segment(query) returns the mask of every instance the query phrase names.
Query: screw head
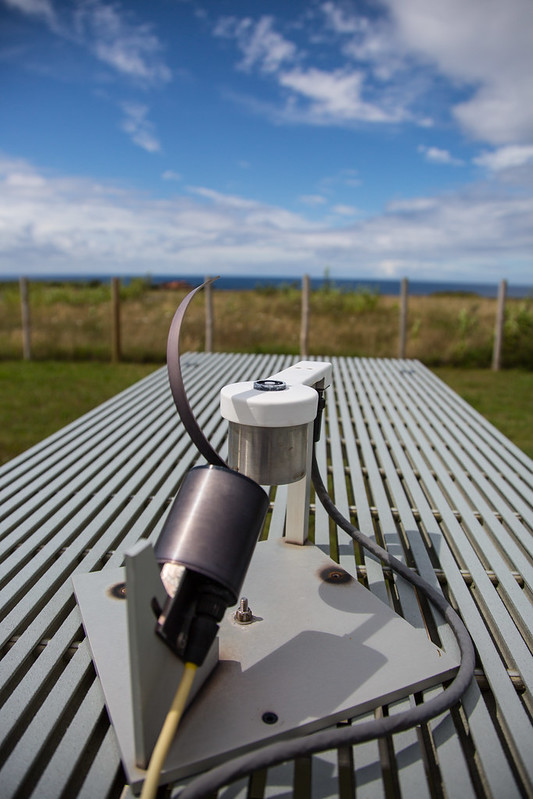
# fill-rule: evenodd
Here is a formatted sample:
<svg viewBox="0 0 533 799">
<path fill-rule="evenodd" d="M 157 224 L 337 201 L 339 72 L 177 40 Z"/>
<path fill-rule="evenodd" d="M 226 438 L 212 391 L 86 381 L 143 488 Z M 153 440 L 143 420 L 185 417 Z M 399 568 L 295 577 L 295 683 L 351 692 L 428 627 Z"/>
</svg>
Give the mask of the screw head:
<svg viewBox="0 0 533 799">
<path fill-rule="evenodd" d="M 253 620 L 253 614 L 251 609 L 248 604 L 248 601 L 246 597 L 242 597 L 240 601 L 239 607 L 236 611 L 234 615 L 234 620 L 241 624 L 250 624 Z"/>
</svg>

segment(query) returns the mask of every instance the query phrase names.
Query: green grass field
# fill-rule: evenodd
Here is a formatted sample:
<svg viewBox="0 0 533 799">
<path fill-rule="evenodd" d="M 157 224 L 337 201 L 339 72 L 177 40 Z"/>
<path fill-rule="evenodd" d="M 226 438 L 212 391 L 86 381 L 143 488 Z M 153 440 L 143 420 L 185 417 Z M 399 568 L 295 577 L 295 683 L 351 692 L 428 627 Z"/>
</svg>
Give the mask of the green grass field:
<svg viewBox="0 0 533 799">
<path fill-rule="evenodd" d="M 110 364 L 94 362 L 38 362 L 0 361 L 0 464 L 5 462 L 156 369 L 161 364 Z M 525 452 L 533 458 L 533 373 L 517 370 L 494 372 L 487 370 L 468 370 L 445 367 L 434 369 L 435 373 L 463 397 Z"/>
</svg>

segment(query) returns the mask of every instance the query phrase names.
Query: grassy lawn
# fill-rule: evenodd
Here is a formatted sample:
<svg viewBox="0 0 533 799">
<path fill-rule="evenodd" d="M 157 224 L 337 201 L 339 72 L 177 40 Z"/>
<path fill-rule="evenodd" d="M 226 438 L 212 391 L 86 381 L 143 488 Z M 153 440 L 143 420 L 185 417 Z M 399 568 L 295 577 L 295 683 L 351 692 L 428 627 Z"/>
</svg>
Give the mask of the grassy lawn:
<svg viewBox="0 0 533 799">
<path fill-rule="evenodd" d="M 10 361 L 0 363 L 0 464 L 5 462 L 69 423 L 156 369 L 160 365 L 136 364 L 121 364 L 115 365 L 93 362 L 34 362 Z"/>
<path fill-rule="evenodd" d="M 93 362 L 38 362 L 6 361 L 0 363 L 0 464 L 5 462 L 156 369 L 161 364 L 137 364 L 125 363 L 117 365 Z M 495 373 L 488 370 L 467 370 L 445 367 L 433 369 L 435 373 L 463 397 L 531 457 L 533 456 L 533 372 L 511 370 Z"/>
<path fill-rule="evenodd" d="M 442 367 L 431 370 L 493 424 L 530 457 L 533 458 L 533 371 L 507 370 L 497 372 L 478 369 L 457 369 L 446 367 Z"/>
</svg>

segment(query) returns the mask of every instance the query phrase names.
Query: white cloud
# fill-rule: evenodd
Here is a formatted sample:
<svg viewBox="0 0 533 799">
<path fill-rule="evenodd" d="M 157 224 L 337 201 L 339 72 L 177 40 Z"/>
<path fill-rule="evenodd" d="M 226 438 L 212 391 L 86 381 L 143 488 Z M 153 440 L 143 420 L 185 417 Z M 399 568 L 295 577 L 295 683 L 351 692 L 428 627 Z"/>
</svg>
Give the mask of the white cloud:
<svg viewBox="0 0 533 799">
<path fill-rule="evenodd" d="M 282 87 L 292 90 L 295 94 L 293 103 L 289 102 L 288 112 L 317 124 L 335 122 L 359 121 L 379 123 L 397 121 L 404 117 L 403 109 L 382 107 L 364 100 L 362 95 L 364 78 L 363 72 L 340 69 L 330 72 L 324 71 L 316 68 L 310 68 L 306 70 L 298 69 L 281 73 L 278 80 Z M 298 109 L 296 95 L 309 101 L 309 105 Z"/>
<path fill-rule="evenodd" d="M 334 2 L 326 2 L 321 7 L 327 26 L 342 38 L 342 52 L 351 59 L 368 64 L 372 72 L 379 80 L 386 81 L 392 78 L 397 71 L 405 68 L 405 51 L 396 37 L 394 27 L 390 19 L 386 16 L 375 17 L 371 20 L 356 12 L 350 13 L 347 7 L 339 5 Z"/>
<path fill-rule="evenodd" d="M 81 34 L 96 57 L 123 75 L 148 83 L 167 83 L 171 78 L 171 70 L 162 62 L 161 54 L 163 49 L 159 39 L 148 24 L 138 24 L 130 21 L 129 14 L 115 5 L 110 5 L 98 0 L 89 0 L 78 7 L 76 15 L 76 27 Z"/>
<path fill-rule="evenodd" d="M 418 150 L 424 157 L 429 162 L 433 163 L 458 166 L 463 164 L 464 162 L 460 159 L 453 157 L 448 150 L 435 147 L 431 147 L 423 145 L 419 145 Z"/>
<path fill-rule="evenodd" d="M 417 213 L 434 209 L 439 205 L 435 198 L 423 197 L 418 198 L 411 198 L 407 199 L 390 201 L 387 205 L 387 211 L 394 213 Z"/>
<path fill-rule="evenodd" d="M 15 9 L 27 15 L 44 19 L 49 25 L 53 25 L 55 22 L 55 12 L 52 3 L 48 0 L 3 0 L 6 5 Z"/>
<path fill-rule="evenodd" d="M 161 176 L 163 180 L 168 181 L 181 181 L 182 179 L 181 174 L 176 172 L 172 170 L 165 170 Z"/>
<path fill-rule="evenodd" d="M 331 208 L 333 213 L 343 216 L 355 216 L 360 213 L 358 209 L 354 206 L 343 204 L 337 204 Z"/>
<path fill-rule="evenodd" d="M 243 57 L 237 66 L 247 72 L 257 65 L 263 73 L 272 73 L 277 71 L 283 63 L 292 61 L 296 55 L 296 48 L 294 44 L 275 31 L 273 27 L 273 18 L 269 16 L 263 16 L 255 23 L 250 17 L 239 20 L 234 17 L 225 17 L 220 19 L 215 27 L 214 32 L 216 36 L 227 38 L 235 38 Z"/>
<path fill-rule="evenodd" d="M 72 11 L 63 5 L 54 5 L 51 0 L 2 0 L 5 4 L 26 15 L 41 19 L 53 33 L 76 44 L 86 47 L 97 59 L 110 67 L 116 72 L 144 85 L 161 84 L 171 80 L 172 75 L 162 58 L 163 47 L 151 25 L 134 21 L 132 14 L 117 4 L 106 3 L 101 0 L 80 0 Z"/>
<path fill-rule="evenodd" d="M 480 279 L 496 281 L 504 277 L 517 282 L 531 283 L 533 242 L 533 200 L 505 187 L 496 180 L 457 192 L 433 197 L 416 197 L 391 203 L 384 213 L 339 225 L 339 216 L 316 223 L 290 211 L 236 195 L 227 195 L 207 187 L 193 187 L 191 195 L 176 195 L 167 200 L 71 176 L 52 175 L 21 160 L 0 159 L 0 270 L 17 273 L 23 264 L 26 273 L 100 271 L 105 274 L 117 270 L 127 273 L 164 272 L 195 272 L 216 269 L 226 275 L 260 268 L 266 273 L 297 275 L 305 271 L 320 275 L 328 263 L 336 275 L 351 275 L 356 262 L 358 274 L 379 276 L 401 271 L 413 278 Z"/>
<path fill-rule="evenodd" d="M 383 124 L 410 121 L 423 126 L 434 125 L 432 115 L 420 110 L 436 86 L 443 97 L 445 88 L 453 98 L 460 89 L 464 99 L 449 99 L 451 116 L 470 137 L 496 145 L 531 143 L 533 139 L 533 105 L 531 98 L 533 3 L 529 0 L 396 0 L 380 0 L 381 13 L 365 16 L 358 6 L 329 0 L 320 6 L 325 26 L 318 37 L 309 36 L 306 49 L 300 48 L 276 31 L 274 18 L 264 16 L 258 21 L 228 17 L 221 19 L 215 29 L 216 35 L 235 39 L 243 57 L 237 66 L 248 71 L 258 69 L 291 93 L 285 107 L 275 109 L 250 100 L 250 107 L 268 114 L 275 120 L 310 124 L 351 125 L 354 121 Z M 324 68 L 317 60 L 314 45 L 330 44 L 337 65 Z"/>
<path fill-rule="evenodd" d="M 533 28 L 533 4 L 528 0 L 446 0 L 402 0 L 401 4 L 394 0 L 385 0 L 396 27 L 396 36 L 405 50 L 428 64 L 434 65 L 441 74 L 471 90 L 471 97 L 454 107 L 455 117 L 466 131 L 476 138 L 497 144 L 526 142 L 533 137 L 533 108 L 529 78 L 533 71 L 533 48 L 531 44 L 531 32 Z"/>
<path fill-rule="evenodd" d="M 249 72 L 255 68 L 274 79 L 289 95 L 283 109 L 274 109 L 253 99 L 248 100 L 248 106 L 283 121 L 295 121 L 319 125 L 339 124 L 356 122 L 389 123 L 404 119 L 407 115 L 396 93 L 386 92 L 380 96 L 379 102 L 371 102 L 364 97 L 365 85 L 365 74 L 348 66 L 331 70 L 325 70 L 312 67 L 288 66 L 303 61 L 305 53 L 299 51 L 293 43 L 274 30 L 274 19 L 269 16 L 263 16 L 256 22 L 250 18 L 225 17 L 220 19 L 214 29 L 214 35 L 235 40 L 243 58 L 236 64 L 239 69 Z"/>
<path fill-rule="evenodd" d="M 315 194 L 309 195 L 303 195 L 299 198 L 300 202 L 313 207 L 319 206 L 324 204 L 328 201 L 324 196 Z"/>
<path fill-rule="evenodd" d="M 499 171 L 512 168 L 522 167 L 528 165 L 533 164 L 533 145 L 527 145 L 523 146 L 517 145 L 508 145 L 489 152 L 485 152 L 473 160 L 478 165 L 494 171 Z"/>
<path fill-rule="evenodd" d="M 125 115 L 121 125 L 122 130 L 129 134 L 133 142 L 140 147 L 148 152 L 154 153 L 161 151 L 161 145 L 154 132 L 154 126 L 147 118 L 148 110 L 148 106 L 138 103 L 126 102 L 122 104 L 122 109 Z"/>
</svg>

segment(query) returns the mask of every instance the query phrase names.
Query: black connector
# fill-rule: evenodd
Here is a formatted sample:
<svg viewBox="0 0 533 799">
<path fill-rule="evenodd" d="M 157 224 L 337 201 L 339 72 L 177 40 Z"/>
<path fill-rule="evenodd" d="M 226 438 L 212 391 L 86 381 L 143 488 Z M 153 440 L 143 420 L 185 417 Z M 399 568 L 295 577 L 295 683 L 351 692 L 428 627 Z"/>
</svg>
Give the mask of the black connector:
<svg viewBox="0 0 533 799">
<path fill-rule="evenodd" d="M 202 665 L 216 636 L 221 621 L 228 605 L 235 603 L 231 593 L 211 579 L 186 569 L 180 583 L 179 589 L 173 597 L 168 597 L 156 625 L 156 632 L 172 650 L 177 655 L 185 662 L 192 662 L 198 666 Z"/>
</svg>

